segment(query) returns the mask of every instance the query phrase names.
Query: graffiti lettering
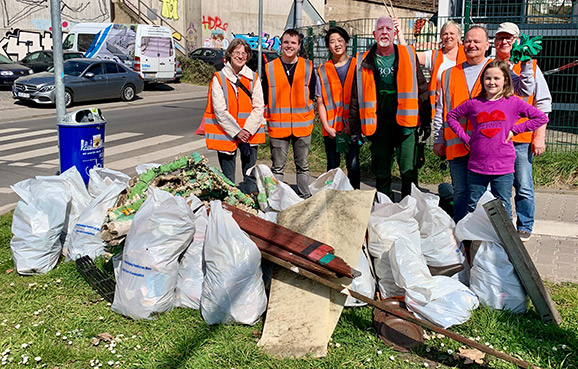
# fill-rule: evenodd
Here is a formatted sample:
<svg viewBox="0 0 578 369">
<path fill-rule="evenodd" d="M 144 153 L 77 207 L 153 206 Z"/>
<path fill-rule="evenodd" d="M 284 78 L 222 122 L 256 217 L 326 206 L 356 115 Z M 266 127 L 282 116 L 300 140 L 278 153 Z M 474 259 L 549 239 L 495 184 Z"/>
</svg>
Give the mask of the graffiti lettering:
<svg viewBox="0 0 578 369">
<path fill-rule="evenodd" d="M 262 48 L 279 52 L 281 44 L 279 36 L 270 37 L 270 34 L 264 33 L 262 37 Z M 245 40 L 249 44 L 252 49 L 258 49 L 258 36 L 253 33 L 249 33 L 247 34 L 233 34 L 233 38 L 240 38 Z"/>
<path fill-rule="evenodd" d="M 215 17 L 207 16 L 207 17 L 203 15 L 202 19 L 202 23 L 205 29 L 208 30 L 214 30 L 219 29 L 225 31 L 227 30 L 228 24 L 229 23 L 223 23 L 220 17 Z"/>
<path fill-rule="evenodd" d="M 186 44 L 187 52 L 190 52 L 189 53 L 193 51 L 197 48 L 197 30 L 194 24 L 195 23 L 190 22 L 186 32 L 187 34 L 186 40 Z"/>
<path fill-rule="evenodd" d="M 6 32 L 6 35 L 0 41 L 0 50 L 2 50 L 3 54 L 15 61 L 21 59 L 29 52 L 37 50 L 51 49 L 52 45 L 52 34 L 47 31 L 42 32 L 26 31 L 15 29 L 15 30 Z"/>
<path fill-rule="evenodd" d="M 162 17 L 169 19 L 179 20 L 178 11 L 178 0 L 159 0 L 163 2 L 161 13 Z"/>
</svg>

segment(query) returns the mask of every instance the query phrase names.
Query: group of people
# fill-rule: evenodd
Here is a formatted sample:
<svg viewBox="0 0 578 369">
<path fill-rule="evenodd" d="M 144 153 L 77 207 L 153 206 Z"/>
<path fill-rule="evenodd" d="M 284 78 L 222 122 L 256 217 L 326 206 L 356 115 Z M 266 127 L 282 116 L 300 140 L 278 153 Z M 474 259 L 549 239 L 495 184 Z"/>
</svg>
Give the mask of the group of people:
<svg viewBox="0 0 578 369">
<path fill-rule="evenodd" d="M 234 183 L 237 151 L 241 153 L 243 180 L 239 186 L 246 194 L 256 190 L 254 172 L 258 145 L 265 142 L 265 128 L 270 138 L 272 170 L 277 179 L 282 181 L 290 144 L 292 146 L 297 178 L 298 194 L 305 199 L 310 196 L 308 159 L 315 116 L 315 100 L 324 138 L 328 170 L 339 167 L 344 154 L 349 179 L 353 188 L 360 189 L 359 149 L 365 137 L 371 144 L 370 149 L 377 190 L 394 199 L 392 188 L 392 166 L 395 159 L 400 170 L 402 198 L 411 193 L 411 184 L 418 181 L 417 145 L 429 138 L 433 119 L 435 154 L 448 160 L 454 189 L 454 218 L 457 222 L 473 209 L 488 187 L 511 215 L 510 199 L 513 186 L 516 192 L 517 227 L 522 240 L 528 239 L 532 231 L 534 207 L 532 179 L 532 157 L 544 153 L 546 114 L 551 111 L 551 97 L 543 76 L 535 60 L 514 64 L 509 61 L 512 47 L 519 35 L 519 28 L 513 23 L 501 23 L 495 37 L 496 60 L 485 57 L 490 45 L 487 29 L 480 26 L 471 26 L 461 44 L 461 27 L 451 20 L 441 28 L 441 46 L 439 50 L 419 52 L 405 42 L 397 19 L 384 16 L 377 19 L 373 33 L 375 44 L 368 50 L 355 56 L 348 55 L 347 48 L 350 36 L 342 27 L 333 27 L 326 31 L 325 42 L 332 58 L 315 69 L 312 62 L 299 56 L 301 38 L 297 30 L 287 29 L 281 37 L 281 56 L 265 65 L 262 79 L 246 66 L 252 51 L 243 39 L 233 39 L 225 54 L 226 64 L 212 79 L 204 121 L 207 148 L 217 150 L 222 172 Z M 432 73 L 429 84 L 422 72 L 422 65 Z"/>
</svg>

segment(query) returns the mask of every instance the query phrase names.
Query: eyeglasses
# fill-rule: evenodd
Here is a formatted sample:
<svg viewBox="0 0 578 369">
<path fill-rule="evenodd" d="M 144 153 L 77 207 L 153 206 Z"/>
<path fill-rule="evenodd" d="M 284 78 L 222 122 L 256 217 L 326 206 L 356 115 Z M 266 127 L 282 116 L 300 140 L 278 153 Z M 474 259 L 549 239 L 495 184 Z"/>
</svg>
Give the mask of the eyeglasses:
<svg viewBox="0 0 578 369">
<path fill-rule="evenodd" d="M 495 42 L 506 42 L 513 43 L 516 37 L 514 36 L 504 36 L 500 37 L 497 37 L 495 38 Z"/>
<path fill-rule="evenodd" d="M 246 56 L 249 55 L 245 52 L 236 51 L 231 54 L 234 56 L 248 57 Z"/>
</svg>

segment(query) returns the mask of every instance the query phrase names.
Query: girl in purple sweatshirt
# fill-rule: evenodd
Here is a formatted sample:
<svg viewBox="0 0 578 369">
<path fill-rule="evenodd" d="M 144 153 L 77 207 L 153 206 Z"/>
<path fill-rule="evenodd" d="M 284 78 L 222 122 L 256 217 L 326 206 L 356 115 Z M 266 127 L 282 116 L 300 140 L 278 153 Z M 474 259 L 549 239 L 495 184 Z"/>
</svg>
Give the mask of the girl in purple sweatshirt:
<svg viewBox="0 0 578 369">
<path fill-rule="evenodd" d="M 511 217 L 511 206 L 510 201 L 513 183 L 514 164 L 516 156 L 515 150 L 512 140 L 513 136 L 522 132 L 535 130 L 548 122 L 547 116 L 539 110 L 513 95 L 513 85 L 511 80 L 509 67 L 506 62 L 495 60 L 487 65 L 481 75 L 482 92 L 475 98 L 468 100 L 447 114 L 447 122 L 456 135 L 470 148 L 470 155 L 468 165 L 468 184 L 470 195 L 468 202 L 468 211 L 473 212 L 478 201 L 490 183 L 492 194 L 503 202 L 506 210 Z M 458 119 L 466 117 L 473 126 L 472 132 L 465 132 Z M 529 118 L 523 122 L 516 124 L 521 118 Z"/>
</svg>

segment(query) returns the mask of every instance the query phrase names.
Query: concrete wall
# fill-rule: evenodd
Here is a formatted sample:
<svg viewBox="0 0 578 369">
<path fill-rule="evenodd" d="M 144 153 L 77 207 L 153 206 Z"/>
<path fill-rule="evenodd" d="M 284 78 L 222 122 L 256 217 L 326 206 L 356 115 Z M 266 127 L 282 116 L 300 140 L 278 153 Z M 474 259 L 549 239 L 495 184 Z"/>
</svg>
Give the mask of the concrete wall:
<svg viewBox="0 0 578 369">
<path fill-rule="evenodd" d="M 237 36 L 245 38 L 252 46 L 257 47 L 259 0 L 219 1 L 203 0 L 202 5 L 201 34 L 203 46 L 214 47 L 226 46 L 231 39 Z M 283 32 L 293 1 L 263 0 L 263 48 L 278 50 L 280 45 L 279 38 Z M 323 18 L 324 15 L 324 0 L 309 0 Z M 303 13 L 303 25 L 308 25 L 314 22 Z"/>
<path fill-rule="evenodd" d="M 48 0 L 31 1 L 27 0 L 0 0 L 0 13 L 2 21 L 0 28 L 2 36 L 0 40 L 0 52 L 15 61 L 25 56 L 27 52 L 42 49 L 50 49 L 52 45 L 50 5 Z M 63 32 L 67 32 L 74 23 L 87 22 L 111 22 L 111 5 L 110 0 L 90 0 L 82 1 L 68 0 L 61 2 L 61 16 Z"/>
<path fill-rule="evenodd" d="M 376 18 L 383 15 L 388 15 L 384 5 L 380 2 L 375 3 L 353 0 L 328 0 L 325 9 L 325 20 L 328 21 L 332 20 L 341 21 L 368 18 Z M 433 14 L 419 10 L 412 10 L 401 8 L 395 8 L 396 15 L 400 18 L 416 18 L 429 17 Z"/>
</svg>

